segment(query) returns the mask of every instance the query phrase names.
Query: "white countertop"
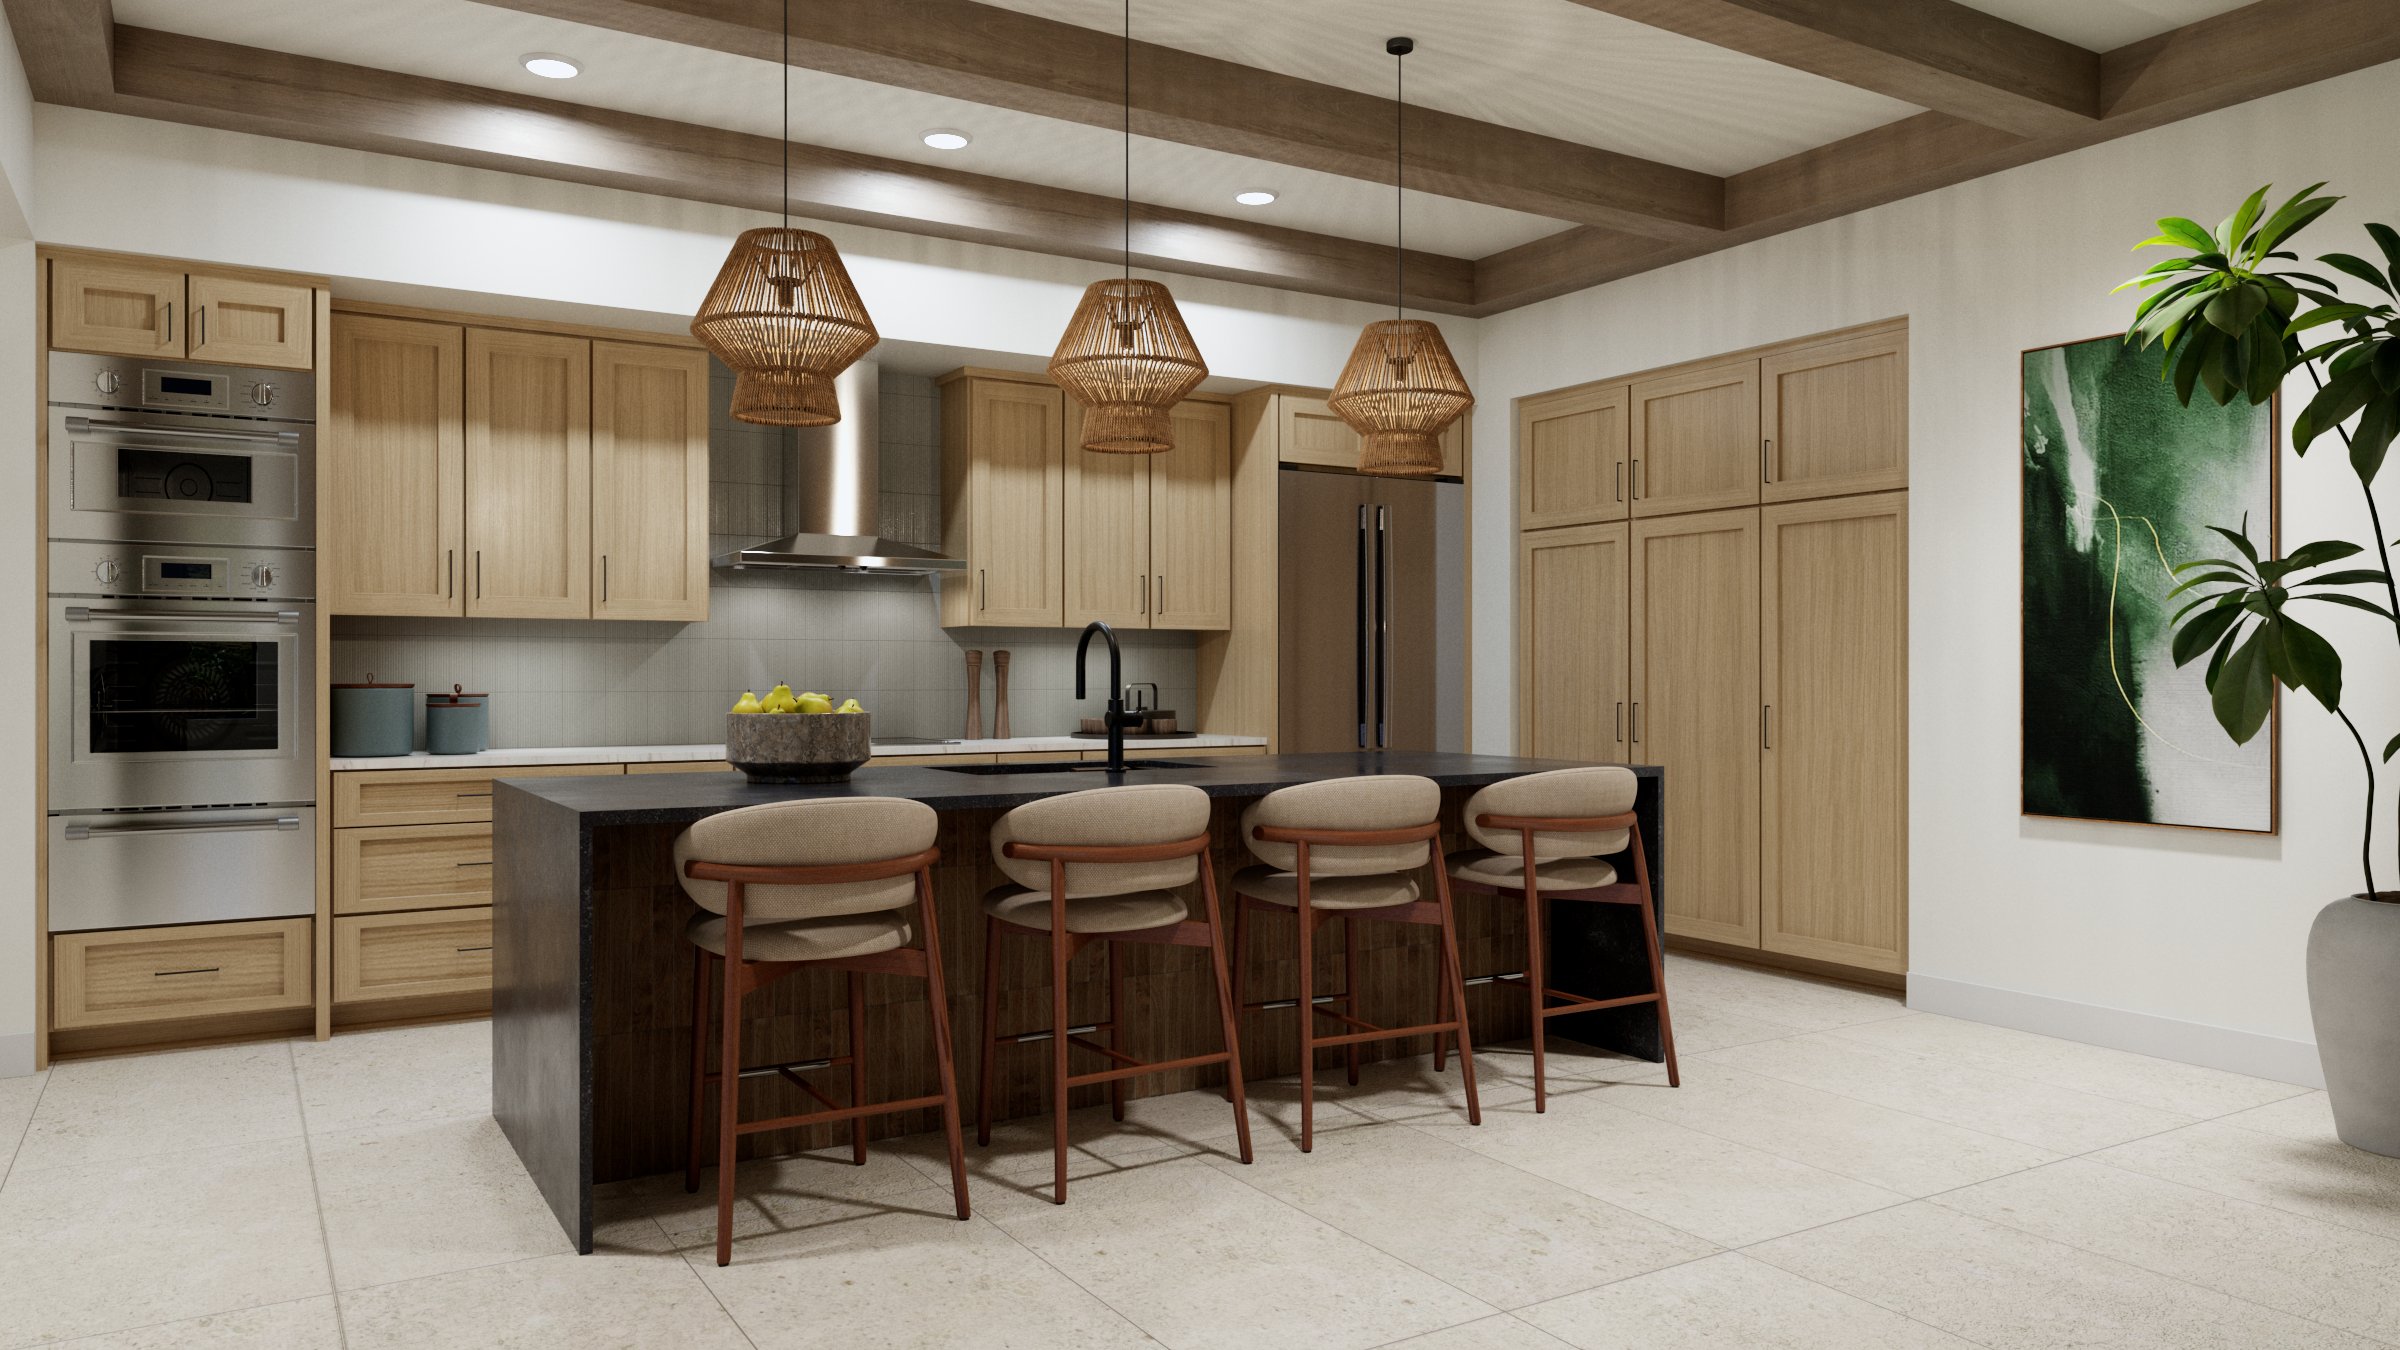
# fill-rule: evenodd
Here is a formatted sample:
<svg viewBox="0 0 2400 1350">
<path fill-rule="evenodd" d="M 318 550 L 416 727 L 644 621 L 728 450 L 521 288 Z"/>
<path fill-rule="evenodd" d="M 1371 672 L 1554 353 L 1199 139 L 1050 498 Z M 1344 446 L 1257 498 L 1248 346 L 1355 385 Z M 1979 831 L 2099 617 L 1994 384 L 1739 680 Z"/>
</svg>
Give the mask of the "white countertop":
<svg viewBox="0 0 2400 1350">
<path fill-rule="evenodd" d="M 690 744 L 600 747 L 553 747 L 494 749 L 475 754 L 435 756 L 421 751 L 402 757 L 334 757 L 329 764 L 333 771 L 451 768 L 495 768 L 560 765 L 721 761 L 726 754 L 723 744 Z M 938 744 L 875 744 L 875 755 L 927 756 L 953 754 L 1036 753 L 1078 753 L 1105 749 L 1105 741 L 1063 736 L 948 741 Z M 1128 755 L 1163 749 L 1196 749 L 1264 746 L 1264 737 L 1196 734 L 1171 738 L 1146 737 L 1127 740 Z"/>
</svg>

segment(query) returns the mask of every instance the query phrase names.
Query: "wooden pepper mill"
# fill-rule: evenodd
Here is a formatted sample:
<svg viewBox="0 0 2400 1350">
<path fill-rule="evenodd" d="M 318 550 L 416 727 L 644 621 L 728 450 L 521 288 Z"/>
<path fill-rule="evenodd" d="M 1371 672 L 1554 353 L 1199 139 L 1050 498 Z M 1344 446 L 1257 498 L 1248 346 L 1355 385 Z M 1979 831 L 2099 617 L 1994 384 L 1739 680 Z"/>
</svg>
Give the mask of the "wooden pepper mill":
<svg viewBox="0 0 2400 1350">
<path fill-rule="evenodd" d="M 995 685 L 995 715 L 994 736 L 999 739 L 1008 739 L 1011 735 L 1008 684 L 1008 677 L 1011 655 L 1008 650 L 997 650 L 992 653 Z"/>
<path fill-rule="evenodd" d="M 964 737 L 968 740 L 982 740 L 981 683 L 981 671 L 984 654 L 980 649 L 969 649 L 965 654 L 967 685 L 967 699 Z"/>
</svg>

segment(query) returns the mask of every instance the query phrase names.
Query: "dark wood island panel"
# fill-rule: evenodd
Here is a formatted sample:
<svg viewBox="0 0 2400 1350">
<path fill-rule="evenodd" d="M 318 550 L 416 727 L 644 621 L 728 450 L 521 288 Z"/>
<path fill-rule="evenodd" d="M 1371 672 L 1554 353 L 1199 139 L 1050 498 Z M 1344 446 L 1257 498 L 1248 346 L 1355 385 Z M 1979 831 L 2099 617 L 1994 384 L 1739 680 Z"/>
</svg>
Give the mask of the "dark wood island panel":
<svg viewBox="0 0 2400 1350">
<path fill-rule="evenodd" d="M 681 1169 L 688 1090 L 692 959 L 681 931 L 695 910 L 674 879 L 669 849 L 683 827 L 714 812 L 770 802 L 842 796 L 901 796 L 927 802 L 944 816 L 935 881 L 967 1112 L 971 1115 L 983 952 L 982 896 L 1002 880 L 989 858 L 988 828 L 1010 806 L 1113 783 L 1186 782 L 1219 799 L 1212 825 L 1221 884 L 1248 861 L 1237 820 L 1247 802 L 1283 786 L 1362 774 L 1419 773 L 1444 785 L 1445 847 L 1457 847 L 1459 809 L 1473 788 L 1567 762 L 1453 754 L 1372 752 L 1176 761 L 1171 767 L 1127 772 L 963 773 L 936 767 L 865 768 L 844 785 L 755 787 L 736 773 L 502 780 L 494 794 L 494 1114 L 579 1251 L 591 1250 L 593 1184 Z M 1155 1059 L 1213 1049 L 1220 1039 L 1204 952 L 1127 944 L 1124 1014 L 1131 1053 Z M 1648 987 L 1637 916 L 1620 907 L 1564 904 L 1553 908 L 1549 982 L 1569 990 L 1633 991 Z M 848 1034 L 842 981 L 800 977 L 753 995 L 744 1013 L 747 1057 L 761 1063 L 838 1054 Z M 1360 1016 L 1387 1026 L 1431 1016 L 1435 963 L 1431 931 L 1371 922 L 1360 927 Z M 933 1092 L 930 1022 L 921 982 L 870 978 L 870 1098 Z M 1513 901 L 1459 894 L 1461 956 L 1469 978 L 1524 968 L 1522 911 Z M 1654 1060 L 1661 1058 L 1655 1011 L 1645 1005 L 1554 1021 L 1554 1033 Z M 1027 943 L 1003 965 L 1000 1021 L 1011 1031 L 1047 1021 L 1047 961 Z M 1292 1009 L 1244 1019 L 1245 1073 L 1262 1079 L 1298 1070 Z M 1018 1047 L 995 1064 L 996 1117 L 1031 1116 L 1044 1108 L 1041 1056 Z M 1293 989 L 1291 929 L 1270 920 L 1252 931 L 1248 986 L 1258 998 Z M 1530 1030 L 1522 989 L 1487 983 L 1468 991 L 1478 1040 L 1506 1041 Z M 1661 771 L 1640 766 L 1637 811 L 1663 916 Z M 1099 1020 L 1106 1002 L 1106 956 L 1078 961 L 1069 1003 L 1078 1021 Z M 745 1157 L 835 1144 L 833 1130 L 747 1136 Z M 1211 1068 L 1135 1081 L 1136 1094 L 1175 1092 L 1222 1081 Z M 876 1121 L 877 1136 L 939 1128 L 933 1112 Z M 1320 953 L 1319 990 L 1341 988 L 1340 941 Z M 1425 1053 L 1430 1039 L 1370 1048 L 1375 1058 Z M 793 1091 L 769 1077 L 743 1086 L 761 1097 Z M 1095 1086 L 1072 1099 L 1078 1106 L 1106 1100 Z"/>
</svg>

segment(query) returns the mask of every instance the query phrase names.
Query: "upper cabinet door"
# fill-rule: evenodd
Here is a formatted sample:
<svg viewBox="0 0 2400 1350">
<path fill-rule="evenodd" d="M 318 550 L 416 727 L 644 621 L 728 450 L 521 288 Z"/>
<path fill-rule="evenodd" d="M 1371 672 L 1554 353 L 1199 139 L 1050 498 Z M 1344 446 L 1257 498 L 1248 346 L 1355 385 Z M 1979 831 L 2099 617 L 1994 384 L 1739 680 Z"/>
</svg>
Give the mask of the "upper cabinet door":
<svg viewBox="0 0 2400 1350">
<path fill-rule="evenodd" d="M 1153 627 L 1151 589 L 1153 463 L 1164 456 L 1088 452 L 1080 447 L 1083 408 L 1069 399 L 1065 406 L 1065 460 L 1064 464 L 1065 624 L 1078 628 L 1098 620 L 1123 628 Z"/>
<path fill-rule="evenodd" d="M 1629 656 L 1628 652 L 1629 526 L 1616 522 L 1522 534 L 1519 549 L 1519 754 L 1613 764 L 1629 760 Z"/>
<path fill-rule="evenodd" d="M 1185 402 L 1172 411 L 1174 449 L 1150 458 L 1151 627 L 1183 630 L 1226 630 L 1232 626 L 1232 511 L 1231 408 L 1212 402 Z"/>
<path fill-rule="evenodd" d="M 1759 850 L 1761 729 L 1759 603 L 1760 511 L 1739 509 L 1633 523 L 1631 574 L 1631 704 L 1628 715 L 1633 761 L 1665 766 L 1665 818 L 1675 823 L 1667 838 L 1665 914 L 1668 933 L 1751 947 L 1759 946 Z"/>
<path fill-rule="evenodd" d="M 1763 512 L 1762 689 L 1764 722 L 1762 945 L 1765 950 L 1897 973 L 1907 969 L 1907 494 L 1888 493 L 1767 507 Z"/>
<path fill-rule="evenodd" d="M 1761 361 L 1761 421 L 1765 443 L 1764 499 L 1770 502 L 1903 488 L 1908 482 L 1908 372 L 1906 328 L 1824 342 L 1767 356 Z"/>
<path fill-rule="evenodd" d="M 588 618 L 592 614 L 590 595 L 591 456 L 590 413 L 592 344 L 586 339 L 471 328 L 466 341 L 466 518 L 469 553 L 467 615 L 515 618 Z"/>
<path fill-rule="evenodd" d="M 1746 359 L 1637 382 L 1630 387 L 1630 434 L 1632 513 L 1638 517 L 1759 504 L 1764 462 L 1759 419 L 1759 362 Z"/>
<path fill-rule="evenodd" d="M 963 625 L 1058 627 L 1063 623 L 1064 527 L 1064 394 L 1053 386 L 977 379 L 969 392 L 968 511 L 971 518 Z"/>
<path fill-rule="evenodd" d="M 112 355 L 181 358 L 185 350 L 185 273 L 178 266 L 59 257 L 51 261 L 50 342 L 55 349 Z"/>
<path fill-rule="evenodd" d="M 310 287 L 193 273 L 188 280 L 188 300 L 191 311 L 188 353 L 192 358 L 242 366 L 309 369 L 314 363 L 314 293 Z"/>
<path fill-rule="evenodd" d="M 320 552 L 330 611 L 341 615 L 458 616 L 464 613 L 462 585 L 465 484 L 464 333 L 460 326 L 343 314 L 332 320 L 330 363 L 332 422 L 324 443 L 321 469 L 331 497 Z"/>
<path fill-rule="evenodd" d="M 1538 529 L 1627 519 L 1630 492 L 1628 482 L 1629 452 L 1628 388 L 1617 386 L 1528 400 L 1519 408 L 1519 528 Z"/>
<path fill-rule="evenodd" d="M 1356 470 L 1359 461 L 1361 438 L 1349 425 L 1333 413 L 1324 399 L 1286 392 L 1276 397 L 1281 462 Z"/>
<path fill-rule="evenodd" d="M 591 545 L 594 618 L 705 621 L 709 607 L 709 368 L 705 351 L 613 342 L 594 342 L 591 351 Z"/>
</svg>

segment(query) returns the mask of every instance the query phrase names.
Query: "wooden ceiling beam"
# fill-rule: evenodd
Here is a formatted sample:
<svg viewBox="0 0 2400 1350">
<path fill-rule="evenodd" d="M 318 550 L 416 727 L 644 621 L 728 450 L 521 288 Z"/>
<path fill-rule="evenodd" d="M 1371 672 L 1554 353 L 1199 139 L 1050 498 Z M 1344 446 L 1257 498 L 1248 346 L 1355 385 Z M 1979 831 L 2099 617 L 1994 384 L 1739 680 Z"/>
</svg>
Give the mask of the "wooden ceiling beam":
<svg viewBox="0 0 2400 1350">
<path fill-rule="evenodd" d="M 2102 118 L 2076 132 L 2024 138 L 1940 112 L 1924 113 L 1734 175 L 1727 182 L 1727 230 L 1714 242 L 1664 241 L 1587 228 L 1570 229 L 1484 258 L 1478 263 L 1475 314 L 1499 312 L 2000 171 L 2400 58 L 2400 22 L 2394 22 L 2392 0 L 2257 0 L 2249 5 L 2101 55 Z"/>
<path fill-rule="evenodd" d="M 84 105 L 163 120 L 765 211 L 778 209 L 784 146 L 775 139 L 120 25 L 114 35 L 114 92 Z M 792 148 L 792 212 L 812 218 L 1115 263 L 1123 257 L 1124 209 L 1121 200 L 797 143 Z M 1345 298 L 1390 300 L 1394 261 L 1389 246 L 1135 204 L 1132 228 L 1134 266 Z M 1472 302 L 1473 263 L 1461 259 L 1412 251 L 1408 265 L 1411 306 L 1457 314 Z"/>
<path fill-rule="evenodd" d="M 35 100 L 84 107 L 111 94 L 113 83 L 111 59 L 112 0 L 8 0 L 7 17 Z"/>
<path fill-rule="evenodd" d="M 1950 0 L 1574 0 L 1578 4 L 2025 137 L 2072 132 L 2092 125 L 2100 116 L 2101 57 L 2092 51 Z"/>
<path fill-rule="evenodd" d="M 1125 51 L 1120 35 L 967 0 L 808 0 L 798 8 L 790 46 L 792 64 L 838 75 L 1112 129 L 1124 123 Z M 1717 176 L 1414 105 L 1407 110 L 1407 186 L 1433 194 L 1667 239 L 1705 238 L 1721 225 L 1723 181 Z M 1392 100 L 1167 47 L 1136 42 L 1133 49 L 1133 128 L 1137 134 L 1371 182 L 1394 182 Z M 508 8 L 773 62 L 781 52 L 781 0 L 485 0 Z"/>
</svg>

